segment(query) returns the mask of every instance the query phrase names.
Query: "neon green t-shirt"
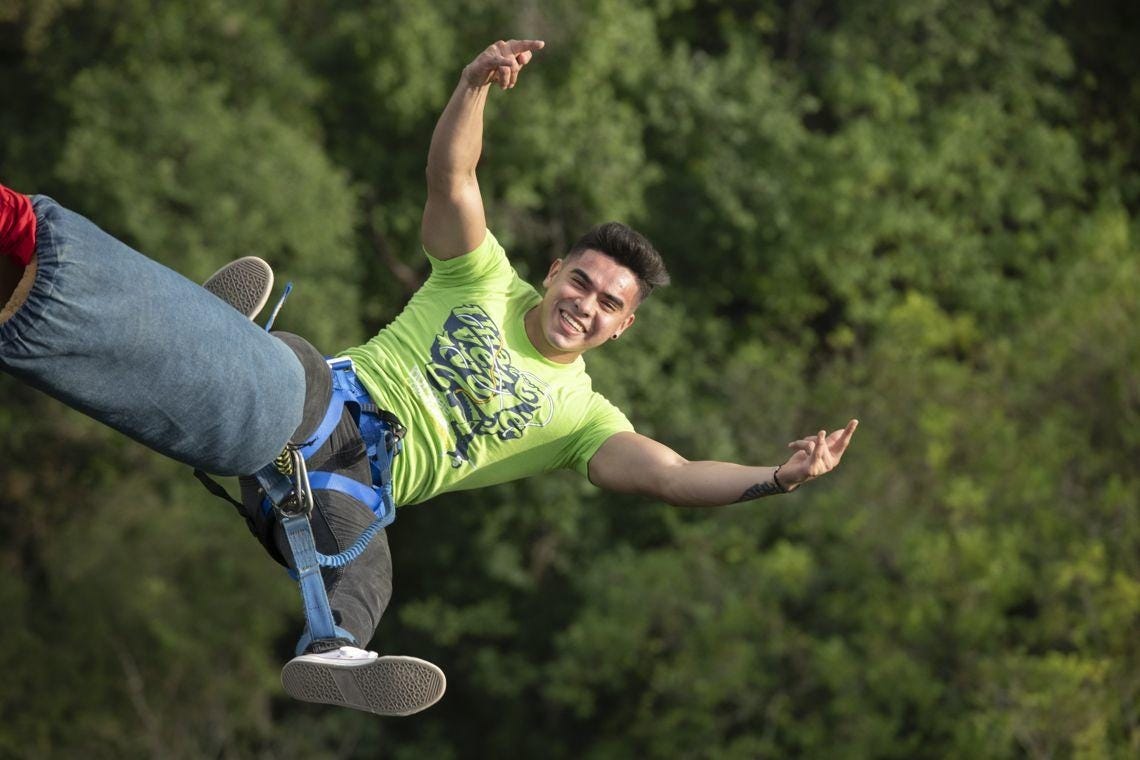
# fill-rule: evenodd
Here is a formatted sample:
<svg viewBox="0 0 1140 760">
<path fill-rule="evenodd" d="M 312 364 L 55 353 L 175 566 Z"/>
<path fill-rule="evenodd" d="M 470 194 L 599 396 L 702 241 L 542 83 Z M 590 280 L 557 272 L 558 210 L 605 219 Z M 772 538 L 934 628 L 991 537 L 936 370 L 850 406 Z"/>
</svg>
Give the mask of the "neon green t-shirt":
<svg viewBox="0 0 1140 760">
<path fill-rule="evenodd" d="M 545 359 L 527 338 L 523 316 L 542 299 L 537 291 L 519 277 L 491 232 L 472 253 L 445 262 L 428 256 L 433 272 L 396 319 L 366 344 L 343 352 L 353 360 L 359 378 L 379 406 L 394 412 L 408 428 L 402 453 L 393 462 L 393 487 L 396 504 L 416 504 L 442 493 L 497 484 L 561 468 L 572 468 L 586 475 L 589 460 L 606 439 L 615 433 L 634 429 L 624 415 L 593 388 L 581 357 L 566 365 Z"/>
</svg>

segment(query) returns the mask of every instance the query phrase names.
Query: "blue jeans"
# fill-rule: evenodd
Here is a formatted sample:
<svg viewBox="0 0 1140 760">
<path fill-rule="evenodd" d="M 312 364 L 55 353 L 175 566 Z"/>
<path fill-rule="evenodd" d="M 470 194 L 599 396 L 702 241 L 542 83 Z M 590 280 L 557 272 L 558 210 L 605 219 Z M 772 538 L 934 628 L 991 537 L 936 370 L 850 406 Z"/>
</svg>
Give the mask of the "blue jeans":
<svg viewBox="0 0 1140 760">
<path fill-rule="evenodd" d="M 37 218 L 36 275 L 28 300 L 0 329 L 0 368 L 164 455 L 216 475 L 249 475 L 272 461 L 299 428 L 304 436 L 319 422 L 328 403 L 328 389 L 313 381 L 319 369 L 328 370 L 314 348 L 294 348 L 263 330 L 216 296 L 108 235 L 86 219 L 41 195 L 32 199 Z M 334 616 L 364 647 L 371 638 L 391 595 L 391 562 L 385 534 L 381 531 L 363 555 L 347 567 L 323 572 Z M 338 492 L 318 492 L 312 524 L 318 551 L 334 555 L 351 545 L 374 516 L 365 506 Z M 371 478 L 359 431 L 348 415 L 314 462 L 367 484 Z M 262 513 L 254 481 L 242 478 L 248 521 L 272 556 L 291 565 L 288 546 L 273 513 Z"/>
<path fill-rule="evenodd" d="M 0 368 L 166 456 L 216 475 L 250 474 L 274 459 L 300 423 L 305 391 L 303 367 L 291 350 L 220 299 L 184 277 L 137 252 L 43 195 L 32 198 L 37 220 L 36 277 L 27 301 L 0 329 Z"/>
</svg>

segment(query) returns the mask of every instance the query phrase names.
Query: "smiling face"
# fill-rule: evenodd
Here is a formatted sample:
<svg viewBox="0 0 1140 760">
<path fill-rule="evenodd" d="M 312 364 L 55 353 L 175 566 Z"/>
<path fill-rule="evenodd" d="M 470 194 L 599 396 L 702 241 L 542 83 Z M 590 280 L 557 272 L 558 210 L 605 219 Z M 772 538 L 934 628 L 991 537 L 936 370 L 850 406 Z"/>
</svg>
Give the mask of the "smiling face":
<svg viewBox="0 0 1140 760">
<path fill-rule="evenodd" d="M 526 315 L 526 330 L 533 345 L 547 358 L 557 362 L 570 363 L 585 351 L 617 337 L 633 323 L 640 293 L 638 280 L 632 271 L 599 251 L 589 249 L 554 261 L 543 283 L 546 289 L 542 302 Z"/>
</svg>

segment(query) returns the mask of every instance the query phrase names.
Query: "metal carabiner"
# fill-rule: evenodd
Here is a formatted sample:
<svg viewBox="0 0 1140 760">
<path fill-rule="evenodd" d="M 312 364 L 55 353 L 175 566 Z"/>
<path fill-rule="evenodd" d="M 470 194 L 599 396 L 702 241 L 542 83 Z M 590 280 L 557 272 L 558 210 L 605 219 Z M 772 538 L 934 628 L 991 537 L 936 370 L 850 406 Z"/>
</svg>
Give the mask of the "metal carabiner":
<svg viewBox="0 0 1140 760">
<path fill-rule="evenodd" d="M 314 500 L 306 463 L 300 448 L 291 445 L 287 448 L 292 465 L 293 489 L 289 497 L 281 504 L 277 505 L 277 509 L 285 516 L 292 516 L 303 515 L 309 518 L 314 508 Z"/>
</svg>

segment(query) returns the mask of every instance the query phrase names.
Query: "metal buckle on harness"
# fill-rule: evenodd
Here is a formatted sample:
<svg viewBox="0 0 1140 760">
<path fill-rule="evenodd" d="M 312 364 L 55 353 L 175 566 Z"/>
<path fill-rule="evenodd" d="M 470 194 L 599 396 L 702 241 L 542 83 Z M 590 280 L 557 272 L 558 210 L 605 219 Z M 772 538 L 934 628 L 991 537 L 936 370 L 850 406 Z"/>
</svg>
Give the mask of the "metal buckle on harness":
<svg viewBox="0 0 1140 760">
<path fill-rule="evenodd" d="M 257 474 L 258 479 L 267 498 L 267 502 L 282 516 L 310 516 L 315 506 L 314 499 L 306 462 L 301 447 L 290 443 L 273 462 Z"/>
<path fill-rule="evenodd" d="M 299 448 L 291 446 L 288 449 L 292 465 L 293 475 L 293 489 L 289 497 L 281 504 L 277 505 L 277 509 L 285 516 L 292 516 L 303 515 L 308 518 L 312 513 L 315 504 L 305 459 Z"/>
</svg>

